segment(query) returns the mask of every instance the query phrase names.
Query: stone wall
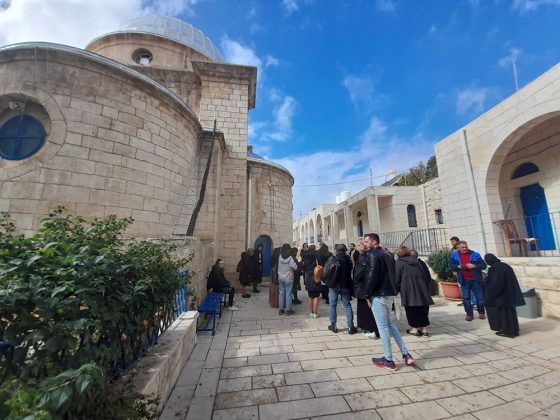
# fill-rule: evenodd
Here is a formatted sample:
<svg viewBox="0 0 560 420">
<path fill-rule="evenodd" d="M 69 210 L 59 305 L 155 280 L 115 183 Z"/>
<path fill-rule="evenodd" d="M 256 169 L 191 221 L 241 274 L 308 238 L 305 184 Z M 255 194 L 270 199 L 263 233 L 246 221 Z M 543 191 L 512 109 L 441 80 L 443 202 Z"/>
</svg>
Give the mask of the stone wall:
<svg viewBox="0 0 560 420">
<path fill-rule="evenodd" d="M 272 239 L 273 247 L 278 247 L 285 243 L 292 244 L 292 188 L 293 178 L 279 169 L 268 165 L 254 162 L 248 162 L 252 188 L 252 207 L 250 211 L 250 227 L 248 241 L 248 247 L 253 247 L 256 239 L 261 235 L 267 235 Z"/>
<path fill-rule="evenodd" d="M 536 289 L 539 303 L 540 315 L 547 317 L 560 318 L 560 258 L 556 257 L 546 257 L 536 258 L 503 258 L 502 261 L 512 266 L 518 278 L 520 285 Z"/>
<path fill-rule="evenodd" d="M 441 193 L 441 189 L 440 185 L 439 178 L 436 178 L 423 184 L 425 194 L 427 211 L 428 221 L 428 227 L 433 228 L 442 228 L 446 227 L 446 215 L 443 211 L 443 224 L 438 224 L 436 216 L 436 210 L 443 210 L 443 205 Z M 425 227 L 425 222 L 426 221 L 422 220 L 422 226 Z M 423 209 L 423 203 L 422 206 Z"/>
<path fill-rule="evenodd" d="M 136 237 L 168 237 L 182 204 L 194 200 L 195 196 L 186 196 L 191 179 L 195 176 L 196 154 L 202 129 L 191 111 L 171 96 L 127 72 L 77 53 L 47 48 L 20 47 L 0 53 L 0 97 L 23 96 L 45 110 L 52 122 L 45 146 L 34 157 L 20 161 L 0 161 L 1 209 L 12 213 L 20 230 L 27 232 L 37 228 L 49 209 L 57 205 L 65 205 L 70 213 L 90 217 L 102 217 L 113 213 L 120 217 L 133 217 L 136 221 L 125 234 Z M 0 115 L 9 111 L 3 108 Z"/>
</svg>

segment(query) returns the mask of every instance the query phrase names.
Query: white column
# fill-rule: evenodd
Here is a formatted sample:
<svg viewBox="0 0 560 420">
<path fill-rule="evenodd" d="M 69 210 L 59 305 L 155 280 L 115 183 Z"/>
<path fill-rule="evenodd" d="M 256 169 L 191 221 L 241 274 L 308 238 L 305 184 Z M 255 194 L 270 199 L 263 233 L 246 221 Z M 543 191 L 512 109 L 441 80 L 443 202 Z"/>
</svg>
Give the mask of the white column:
<svg viewBox="0 0 560 420">
<path fill-rule="evenodd" d="M 346 242 L 348 243 L 352 241 L 353 233 L 353 227 L 351 210 L 348 204 L 349 203 L 345 203 L 344 212 L 345 221 L 346 237 Z"/>
<path fill-rule="evenodd" d="M 374 188 L 374 195 L 368 195 L 366 199 L 367 208 L 368 216 L 368 232 L 364 233 L 379 233 L 380 220 L 379 220 L 378 197 Z"/>
</svg>

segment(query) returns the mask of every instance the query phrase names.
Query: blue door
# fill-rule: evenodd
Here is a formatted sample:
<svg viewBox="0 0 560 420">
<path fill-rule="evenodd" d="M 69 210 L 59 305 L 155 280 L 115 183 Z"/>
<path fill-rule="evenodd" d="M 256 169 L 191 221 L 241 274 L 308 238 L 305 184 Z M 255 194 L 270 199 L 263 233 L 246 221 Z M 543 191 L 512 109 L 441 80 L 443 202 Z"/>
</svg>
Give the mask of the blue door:
<svg viewBox="0 0 560 420">
<path fill-rule="evenodd" d="M 527 233 L 529 237 L 537 238 L 540 250 L 552 250 L 556 249 L 551 222 L 544 189 L 538 184 L 533 184 L 522 188 L 521 187 L 520 196 L 525 218 Z"/>
<path fill-rule="evenodd" d="M 265 235 L 262 235 L 257 238 L 254 245 L 255 249 L 259 248 L 259 245 L 262 246 L 263 273 L 263 277 L 268 277 L 270 274 L 271 263 L 272 251 L 272 241 L 270 237 Z"/>
</svg>

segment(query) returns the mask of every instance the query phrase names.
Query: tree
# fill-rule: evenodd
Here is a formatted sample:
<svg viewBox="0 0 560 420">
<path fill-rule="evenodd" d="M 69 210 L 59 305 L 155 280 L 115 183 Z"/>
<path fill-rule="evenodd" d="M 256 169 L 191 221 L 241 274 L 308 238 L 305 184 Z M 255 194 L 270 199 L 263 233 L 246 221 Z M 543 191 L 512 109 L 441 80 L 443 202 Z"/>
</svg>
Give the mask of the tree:
<svg viewBox="0 0 560 420">
<path fill-rule="evenodd" d="M 406 174 L 401 178 L 397 184 L 397 186 L 415 186 L 420 185 L 438 176 L 436 159 L 434 155 L 428 159 L 427 164 L 422 163 L 424 162 L 419 162 L 417 166 L 410 168 Z"/>
</svg>

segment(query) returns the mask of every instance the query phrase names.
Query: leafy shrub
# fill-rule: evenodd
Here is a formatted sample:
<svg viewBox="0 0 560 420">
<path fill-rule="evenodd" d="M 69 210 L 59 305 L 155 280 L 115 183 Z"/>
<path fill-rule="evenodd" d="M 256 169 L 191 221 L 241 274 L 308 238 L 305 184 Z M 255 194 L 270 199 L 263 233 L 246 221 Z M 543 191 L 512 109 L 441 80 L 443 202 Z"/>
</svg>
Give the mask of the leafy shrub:
<svg viewBox="0 0 560 420">
<path fill-rule="evenodd" d="M 427 263 L 430 267 L 436 274 L 440 281 L 456 282 L 457 280 L 453 274 L 450 268 L 450 258 L 453 250 L 444 250 L 442 251 L 438 251 L 430 255 L 427 260 Z"/>
<path fill-rule="evenodd" d="M 174 310 L 174 291 L 189 281 L 176 275 L 181 265 L 174 256 L 174 248 L 167 244 L 144 241 L 125 244 L 118 238 L 131 223 L 133 219 L 118 219 L 114 216 L 90 221 L 62 214 L 64 209 L 58 207 L 31 238 L 17 235 L 7 213 L 0 216 L 0 342 L 4 342 L 5 363 L 0 371 L 0 417 L 23 418 L 32 414 L 35 419 L 65 418 L 135 418 L 131 413 L 138 412 L 138 418 L 150 417 L 150 404 L 131 393 L 122 396 L 109 385 L 128 365 L 139 357 L 147 346 L 170 321 Z M 119 416 L 118 412 L 127 413 L 124 417 Z"/>
</svg>

